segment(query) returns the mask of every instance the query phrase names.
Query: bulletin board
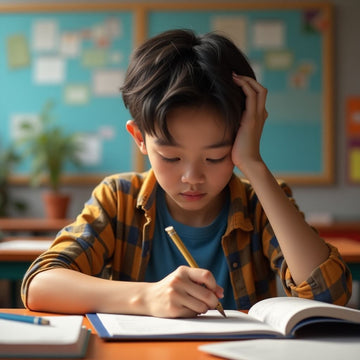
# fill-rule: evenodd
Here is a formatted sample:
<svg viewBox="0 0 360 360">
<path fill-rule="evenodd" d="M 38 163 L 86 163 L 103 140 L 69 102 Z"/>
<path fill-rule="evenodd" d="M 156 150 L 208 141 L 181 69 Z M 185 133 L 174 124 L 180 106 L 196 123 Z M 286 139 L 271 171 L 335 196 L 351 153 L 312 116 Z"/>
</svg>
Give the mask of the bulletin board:
<svg viewBox="0 0 360 360">
<path fill-rule="evenodd" d="M 67 163 L 66 172 L 66 182 L 96 182 L 108 174 L 132 170 L 133 166 L 131 152 L 132 147 L 131 140 L 126 131 L 125 124 L 130 117 L 122 102 L 119 89 L 122 83 L 136 39 L 135 28 L 135 17 L 133 9 L 125 6 L 92 6 L 85 5 L 53 6 L 40 4 L 29 6 L 23 5 L 1 8 L 0 18 L 0 139 L 2 146 L 21 137 L 21 123 L 31 121 L 36 125 L 39 113 L 48 101 L 54 101 L 53 116 L 66 132 L 79 134 L 83 147 L 81 158 L 83 165 L 79 168 Z M 15 169 L 14 182 L 26 182 L 31 161 L 23 161 Z"/>
<path fill-rule="evenodd" d="M 200 34 L 212 31 L 218 31 L 232 38 L 247 56 L 254 69 L 258 79 L 268 90 L 267 108 L 269 115 L 264 130 L 261 147 L 262 156 L 274 175 L 292 184 L 321 184 L 330 183 L 334 180 L 333 115 L 333 25 L 331 5 L 326 3 L 250 3 L 246 4 L 226 3 L 140 3 L 124 5 L 116 4 L 86 5 L 86 11 L 79 5 L 46 6 L 46 11 L 42 11 L 44 5 L 39 5 L 31 10 L 0 12 L 0 46 L 5 46 L 10 37 L 23 34 L 29 47 L 30 66 L 9 69 L 9 58 L 1 54 L 6 53 L 5 49 L 0 49 L 0 78 L 6 77 L 0 84 L 0 114 L 7 122 L 1 121 L 1 133 L 11 133 L 14 115 L 36 113 L 49 95 L 59 99 L 57 109 L 59 121 L 69 130 L 83 132 L 94 151 L 79 174 L 77 169 L 67 168 L 69 181 L 100 178 L 104 174 L 133 170 L 140 171 L 147 168 L 146 160 L 135 150 L 125 129 L 125 122 L 130 117 L 122 102 L 120 93 L 106 88 L 106 79 L 118 79 L 119 86 L 133 48 L 147 38 L 170 28 L 189 28 Z M 52 26 L 61 35 L 89 32 L 98 35 L 107 28 L 115 34 L 106 48 L 107 55 L 101 55 L 101 46 L 93 39 L 82 39 L 80 54 L 67 58 L 62 81 L 58 84 L 44 84 L 34 81 L 34 71 L 39 55 L 33 48 L 37 29 L 42 26 Z M 81 95 L 81 84 L 88 86 L 88 96 Z M 19 176 L 26 174 L 26 164 L 17 170 Z M 69 101 L 68 87 L 73 85 L 73 96 Z M 36 74 L 41 79 L 45 74 Z"/>
</svg>

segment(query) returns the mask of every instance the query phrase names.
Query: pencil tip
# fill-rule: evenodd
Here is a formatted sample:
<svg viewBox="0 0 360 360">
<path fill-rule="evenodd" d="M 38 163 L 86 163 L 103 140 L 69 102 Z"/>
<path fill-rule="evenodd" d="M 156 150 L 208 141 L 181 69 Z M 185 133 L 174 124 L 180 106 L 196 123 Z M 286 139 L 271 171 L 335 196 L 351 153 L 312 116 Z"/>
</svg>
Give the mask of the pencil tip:
<svg viewBox="0 0 360 360">
<path fill-rule="evenodd" d="M 221 304 L 222 303 L 218 303 L 217 307 L 216 308 L 224 318 L 228 318 L 227 317 L 223 308 Z"/>
</svg>

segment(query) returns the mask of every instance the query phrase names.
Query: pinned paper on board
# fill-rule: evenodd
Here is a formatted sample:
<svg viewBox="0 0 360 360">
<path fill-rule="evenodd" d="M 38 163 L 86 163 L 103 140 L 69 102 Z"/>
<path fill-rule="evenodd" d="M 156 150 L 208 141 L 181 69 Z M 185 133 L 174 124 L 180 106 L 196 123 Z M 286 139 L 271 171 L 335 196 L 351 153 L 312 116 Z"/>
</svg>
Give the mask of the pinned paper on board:
<svg viewBox="0 0 360 360">
<path fill-rule="evenodd" d="M 217 31 L 224 34 L 232 39 L 236 46 L 242 51 L 246 52 L 247 46 L 247 25 L 246 18 L 241 16 L 215 16 L 212 20 L 211 26 L 213 31 Z"/>
<path fill-rule="evenodd" d="M 22 68 L 30 66 L 30 56 L 28 44 L 25 35 L 21 34 L 16 34 L 8 37 L 7 42 L 7 52 L 8 64 L 9 68 L 14 69 Z"/>
<path fill-rule="evenodd" d="M 33 79 L 36 84 L 60 84 L 64 82 L 65 74 L 65 64 L 64 60 L 60 57 L 56 56 L 42 56 L 35 59 L 34 63 L 33 72 Z"/>
<path fill-rule="evenodd" d="M 106 65 L 107 57 L 107 52 L 102 49 L 95 48 L 91 49 L 87 49 L 83 51 L 82 56 L 82 64 L 84 67 L 91 68 L 103 67 Z"/>
<path fill-rule="evenodd" d="M 92 37 L 97 47 L 102 48 L 108 48 L 111 42 L 111 39 L 108 34 L 105 26 L 101 24 L 101 25 L 94 26 L 92 30 Z"/>
<path fill-rule="evenodd" d="M 93 77 L 93 94 L 97 96 L 119 96 L 120 88 L 123 83 L 125 76 L 124 71 L 120 70 L 99 70 L 94 72 Z"/>
<path fill-rule="evenodd" d="M 119 64 L 123 61 L 124 57 L 122 53 L 123 52 L 117 51 L 111 51 L 108 56 L 108 60 L 110 64 Z"/>
<path fill-rule="evenodd" d="M 70 105 L 83 105 L 89 102 L 90 92 L 88 85 L 84 84 L 69 84 L 65 86 L 64 93 L 64 102 Z"/>
<path fill-rule="evenodd" d="M 31 125 L 31 128 L 36 132 L 41 130 L 41 123 L 38 114 L 34 114 L 30 113 L 28 114 L 13 114 L 10 119 L 10 131 L 12 140 L 16 141 L 20 139 L 25 136 L 25 132 L 23 128 L 24 125 L 27 124 Z"/>
<path fill-rule="evenodd" d="M 122 36 L 123 32 L 122 26 L 122 22 L 118 19 L 114 17 L 110 17 L 105 20 L 105 26 L 106 32 L 109 37 L 113 39 Z"/>
<path fill-rule="evenodd" d="M 286 32 L 285 25 L 282 21 L 272 20 L 259 20 L 254 23 L 253 28 L 253 45 L 255 48 L 266 49 L 277 49 L 285 47 L 285 34 Z"/>
<path fill-rule="evenodd" d="M 99 164 L 103 156 L 103 148 L 101 139 L 99 135 L 95 133 L 83 133 L 79 135 L 79 142 L 81 146 L 81 150 L 79 154 L 79 158 L 83 165 L 93 166 Z"/>
<path fill-rule="evenodd" d="M 114 139 L 116 135 L 116 131 L 113 126 L 108 125 L 104 125 L 99 128 L 99 134 L 102 139 L 106 140 L 110 140 Z"/>
<path fill-rule="evenodd" d="M 80 55 L 81 45 L 81 37 L 75 32 L 66 32 L 61 35 L 60 42 L 60 53 L 64 56 L 65 56 L 69 58 L 74 58 L 79 56 Z"/>
<path fill-rule="evenodd" d="M 329 22 L 327 18 L 327 17 L 322 10 L 315 9 L 313 10 L 308 10 L 303 12 L 303 27 L 305 31 L 311 33 L 322 32 L 326 30 L 329 26 Z"/>
<path fill-rule="evenodd" d="M 32 32 L 32 42 L 33 50 L 38 51 L 53 51 L 57 49 L 58 45 L 58 27 L 57 22 L 49 19 L 47 20 L 39 20 L 34 22 Z"/>
<path fill-rule="evenodd" d="M 265 54 L 265 64 L 268 69 L 273 70 L 288 70 L 292 65 L 294 60 L 294 56 L 292 52 L 284 50 L 277 50 L 273 51 L 267 51 Z"/>
<path fill-rule="evenodd" d="M 310 80 L 315 71 L 315 65 L 312 63 L 307 61 L 303 61 L 305 62 L 300 63 L 290 75 L 290 86 L 296 89 L 305 89 L 309 87 Z"/>
</svg>

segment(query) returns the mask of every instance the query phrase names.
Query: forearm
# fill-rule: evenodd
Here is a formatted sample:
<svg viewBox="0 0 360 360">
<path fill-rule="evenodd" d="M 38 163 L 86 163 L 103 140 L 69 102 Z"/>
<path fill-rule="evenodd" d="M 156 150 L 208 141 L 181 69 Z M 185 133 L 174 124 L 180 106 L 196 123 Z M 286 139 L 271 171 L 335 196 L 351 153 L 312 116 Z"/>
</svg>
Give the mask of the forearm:
<svg viewBox="0 0 360 360">
<path fill-rule="evenodd" d="M 143 283 L 114 281 L 94 277 L 75 271 L 67 269 L 56 268 L 42 272 L 36 275 L 29 285 L 27 300 L 27 305 L 31 310 L 82 314 L 90 312 L 105 312 L 120 313 L 145 314 L 147 311 L 144 304 L 142 294 L 147 284 Z"/>
<path fill-rule="evenodd" d="M 327 259 L 329 255 L 329 250 L 324 242 L 306 222 L 302 215 L 290 201 L 273 176 L 266 166 L 261 160 L 250 164 L 242 170 L 252 185 L 272 227 L 277 238 L 295 283 L 299 284 L 307 279 L 313 270 Z"/>
<path fill-rule="evenodd" d="M 98 312 L 148 315 L 162 317 L 192 317 L 216 307 L 219 298 L 223 296 L 223 289 L 217 285 L 214 276 L 207 270 L 181 266 L 159 282 L 154 283 L 138 282 L 130 282 L 107 280 L 94 277 L 72 270 L 60 268 L 48 270 L 37 274 L 30 283 L 27 295 L 27 305 L 31 310 L 64 313 L 71 313 L 82 314 L 92 312 Z"/>
</svg>

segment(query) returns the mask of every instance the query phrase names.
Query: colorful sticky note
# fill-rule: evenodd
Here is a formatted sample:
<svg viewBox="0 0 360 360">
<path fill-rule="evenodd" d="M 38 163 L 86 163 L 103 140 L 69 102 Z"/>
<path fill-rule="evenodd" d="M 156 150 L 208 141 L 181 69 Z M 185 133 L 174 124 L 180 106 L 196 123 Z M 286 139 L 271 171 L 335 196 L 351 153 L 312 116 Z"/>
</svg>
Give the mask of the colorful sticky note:
<svg viewBox="0 0 360 360">
<path fill-rule="evenodd" d="M 354 149 L 350 149 L 349 160 L 349 168 L 350 166 L 349 173 L 351 182 L 355 182 L 360 183 L 360 148 L 352 148 Z"/>
<path fill-rule="evenodd" d="M 107 53 L 106 51 L 102 49 L 98 49 L 94 48 L 95 49 L 87 49 L 83 51 L 82 56 L 82 65 L 85 67 L 90 68 L 103 67 L 106 65 L 107 57 Z"/>
<path fill-rule="evenodd" d="M 280 50 L 276 51 L 267 51 L 265 54 L 265 63 L 267 68 L 273 70 L 284 70 L 288 69 L 292 66 L 294 57 L 292 52 L 284 50 Z"/>
<path fill-rule="evenodd" d="M 346 106 L 346 112 L 347 130 L 347 134 L 348 136 L 352 136 L 356 135 L 356 136 L 360 137 L 360 96 L 355 97 L 354 95 L 354 97 L 350 97 L 347 99 Z"/>
<path fill-rule="evenodd" d="M 28 67 L 30 64 L 30 60 L 29 47 L 25 35 L 19 34 L 14 34 L 16 35 L 9 36 L 7 40 L 7 49 L 8 65 L 11 69 L 15 69 L 24 67 Z"/>
<path fill-rule="evenodd" d="M 64 93 L 64 99 L 65 103 L 73 105 L 83 105 L 89 102 L 89 88 L 87 85 L 79 84 L 69 84 L 65 86 Z"/>
</svg>

